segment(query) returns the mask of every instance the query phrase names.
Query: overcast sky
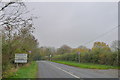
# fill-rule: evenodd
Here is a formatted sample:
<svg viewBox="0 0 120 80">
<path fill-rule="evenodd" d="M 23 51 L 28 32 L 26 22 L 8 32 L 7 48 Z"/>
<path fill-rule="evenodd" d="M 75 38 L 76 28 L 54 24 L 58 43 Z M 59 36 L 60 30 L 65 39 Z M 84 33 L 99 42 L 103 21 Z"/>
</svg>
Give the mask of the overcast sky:
<svg viewBox="0 0 120 80">
<path fill-rule="evenodd" d="M 36 3 L 30 2 L 31 3 L 26 3 L 28 10 L 30 10 L 32 15 L 37 17 L 39 18 L 34 20 L 35 28 L 36 28 L 34 34 L 37 39 L 38 39 L 40 46 L 49 46 L 58 48 L 59 47 L 65 44 L 73 48 L 77 47 L 83 44 L 92 40 L 94 40 L 91 43 L 84 45 L 89 48 L 91 48 L 92 47 L 94 42 L 97 41 L 102 41 L 108 43 L 106 44 L 111 44 L 111 42 L 118 39 L 118 30 L 117 28 L 111 31 L 107 34 L 103 36 L 98 38 L 99 39 L 95 40 L 94 39 L 100 35 L 110 30 L 118 25 L 118 8 L 117 4 L 119 3 L 107 2 L 102 3 L 98 2 L 77 2 L 79 3 L 68 2 L 64 3 L 66 2 L 61 3 L 57 2 L 34 2 Z"/>
</svg>

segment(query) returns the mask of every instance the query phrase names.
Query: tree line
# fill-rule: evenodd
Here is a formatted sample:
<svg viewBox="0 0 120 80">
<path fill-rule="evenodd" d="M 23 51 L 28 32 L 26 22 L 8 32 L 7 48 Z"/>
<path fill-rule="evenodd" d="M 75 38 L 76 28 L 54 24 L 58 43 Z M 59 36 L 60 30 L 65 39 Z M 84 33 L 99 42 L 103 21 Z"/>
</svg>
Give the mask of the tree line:
<svg viewBox="0 0 120 80">
<path fill-rule="evenodd" d="M 56 49 L 47 47 L 44 47 L 40 48 L 42 52 L 40 53 L 45 55 L 43 57 L 42 55 L 43 59 L 51 60 L 49 59 L 51 58 L 53 60 L 59 60 L 72 61 L 79 62 L 79 56 L 80 58 L 80 62 L 83 63 L 93 63 L 97 64 L 110 65 L 117 66 L 119 62 L 119 46 L 118 46 L 120 43 L 120 42 L 116 40 L 112 42 L 111 46 L 110 46 L 103 42 L 94 42 L 93 47 L 90 49 L 84 46 L 80 46 L 77 48 L 72 48 L 66 45 L 61 46 L 61 47 Z M 49 56 L 52 55 L 52 57 Z"/>
<path fill-rule="evenodd" d="M 31 16 L 27 16 L 26 18 L 26 15 L 29 15 L 29 11 L 27 11 L 27 9 L 24 3 L 22 2 L 8 2 L 4 3 L 0 2 L 1 7 L 2 7 L 0 11 L 1 15 L 0 13 L 0 26 L 2 26 L 1 31 L 3 33 L 0 33 L 2 37 L 2 76 L 3 78 L 8 76 L 9 73 L 10 75 L 10 70 L 16 67 L 16 65 L 14 61 L 15 57 L 15 54 L 19 53 L 23 53 L 28 54 L 28 63 L 36 59 L 37 56 L 39 56 L 39 46 L 38 48 L 39 42 L 38 44 L 37 38 L 36 40 L 33 34 L 34 29 L 35 29 L 33 25 L 33 17 Z M 21 67 L 20 65 L 19 67 Z"/>
</svg>

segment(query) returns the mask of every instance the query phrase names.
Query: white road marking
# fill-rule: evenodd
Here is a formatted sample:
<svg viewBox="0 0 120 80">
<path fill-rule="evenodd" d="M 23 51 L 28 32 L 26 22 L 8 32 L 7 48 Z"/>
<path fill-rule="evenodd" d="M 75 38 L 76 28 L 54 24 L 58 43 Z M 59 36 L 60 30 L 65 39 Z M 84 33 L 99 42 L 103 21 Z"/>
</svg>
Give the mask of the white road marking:
<svg viewBox="0 0 120 80">
<path fill-rule="evenodd" d="M 67 73 L 71 75 L 76 78 L 81 78 L 67 71 L 56 66 L 51 63 L 47 62 L 48 63 L 54 67 Z"/>
</svg>

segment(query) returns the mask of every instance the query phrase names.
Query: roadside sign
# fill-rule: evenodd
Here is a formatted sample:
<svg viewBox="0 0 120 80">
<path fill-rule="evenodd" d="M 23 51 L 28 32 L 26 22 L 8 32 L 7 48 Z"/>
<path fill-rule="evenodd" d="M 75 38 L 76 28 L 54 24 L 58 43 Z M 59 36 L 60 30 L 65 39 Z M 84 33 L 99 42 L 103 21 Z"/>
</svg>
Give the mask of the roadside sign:
<svg viewBox="0 0 120 80">
<path fill-rule="evenodd" d="M 32 53 L 32 51 L 27 51 L 30 53 Z"/>
<path fill-rule="evenodd" d="M 15 54 L 15 63 L 27 63 L 27 54 L 21 53 L 17 53 L 19 54 Z"/>
<path fill-rule="evenodd" d="M 77 54 L 80 54 L 80 52 L 77 52 Z"/>
</svg>

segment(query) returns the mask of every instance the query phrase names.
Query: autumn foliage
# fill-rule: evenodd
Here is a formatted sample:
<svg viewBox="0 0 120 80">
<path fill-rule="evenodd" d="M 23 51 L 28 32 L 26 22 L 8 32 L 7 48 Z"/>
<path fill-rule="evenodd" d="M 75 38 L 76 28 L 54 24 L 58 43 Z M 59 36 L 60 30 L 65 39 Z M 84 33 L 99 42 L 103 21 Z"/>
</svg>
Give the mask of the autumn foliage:
<svg viewBox="0 0 120 80">
<path fill-rule="evenodd" d="M 95 42 L 92 48 L 93 49 L 89 49 L 85 47 L 81 47 L 73 49 L 72 48 L 72 52 L 70 53 L 66 53 L 57 55 L 53 57 L 53 60 L 61 60 L 70 61 L 74 61 L 78 62 L 79 60 L 78 61 L 78 56 L 80 56 L 80 62 L 85 63 L 93 63 L 98 64 L 113 65 L 118 65 L 118 51 L 112 51 L 111 49 L 106 43 L 102 42 Z M 79 52 L 80 52 L 80 55 L 76 53 Z"/>
</svg>

